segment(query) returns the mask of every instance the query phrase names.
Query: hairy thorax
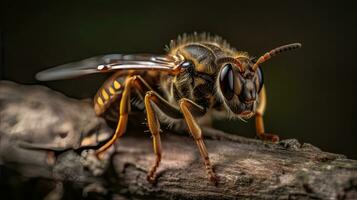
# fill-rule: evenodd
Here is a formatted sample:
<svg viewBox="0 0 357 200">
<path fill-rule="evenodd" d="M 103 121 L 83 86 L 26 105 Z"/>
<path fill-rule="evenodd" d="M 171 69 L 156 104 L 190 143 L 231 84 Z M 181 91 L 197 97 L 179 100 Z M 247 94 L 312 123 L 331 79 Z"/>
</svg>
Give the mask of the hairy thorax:
<svg viewBox="0 0 357 200">
<path fill-rule="evenodd" d="M 222 58 L 229 57 L 233 57 L 239 54 L 245 54 L 242 52 L 238 52 L 233 48 L 231 48 L 227 42 L 219 37 L 190 36 L 192 37 L 184 37 L 172 42 L 168 50 L 170 55 L 182 56 L 186 60 L 191 61 L 194 67 L 185 69 L 183 72 L 175 76 L 171 76 L 163 74 L 160 81 L 160 86 L 166 97 L 172 104 L 177 105 L 178 101 L 183 98 L 187 98 L 193 101 L 207 110 L 212 109 L 221 110 L 223 106 L 216 94 L 217 83 L 217 75 L 221 66 L 217 65 L 216 61 Z"/>
</svg>

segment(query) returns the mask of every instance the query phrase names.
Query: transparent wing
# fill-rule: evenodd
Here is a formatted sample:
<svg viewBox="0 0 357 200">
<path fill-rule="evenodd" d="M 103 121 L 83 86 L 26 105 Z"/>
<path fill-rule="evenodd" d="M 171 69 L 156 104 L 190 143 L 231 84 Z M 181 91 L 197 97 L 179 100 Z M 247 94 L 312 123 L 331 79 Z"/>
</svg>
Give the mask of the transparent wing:
<svg viewBox="0 0 357 200">
<path fill-rule="evenodd" d="M 148 54 L 135 54 L 129 55 L 115 54 L 106 55 L 93 57 L 80 61 L 66 64 L 62 65 L 42 71 L 36 74 L 36 79 L 42 81 L 58 80 L 63 79 L 68 79 L 77 77 L 89 74 L 110 72 L 117 70 L 154 70 L 169 71 L 173 70 L 183 62 L 181 58 L 169 56 L 156 55 Z"/>
</svg>

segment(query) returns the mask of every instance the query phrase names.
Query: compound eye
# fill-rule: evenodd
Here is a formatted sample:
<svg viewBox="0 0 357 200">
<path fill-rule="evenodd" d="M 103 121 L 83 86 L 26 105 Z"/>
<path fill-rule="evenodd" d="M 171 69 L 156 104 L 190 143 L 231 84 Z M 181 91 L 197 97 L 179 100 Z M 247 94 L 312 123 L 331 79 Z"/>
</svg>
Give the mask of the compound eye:
<svg viewBox="0 0 357 200">
<path fill-rule="evenodd" d="M 258 67 L 257 71 L 258 83 L 259 83 L 258 90 L 258 94 L 262 88 L 264 83 L 264 79 L 263 74 L 261 67 Z"/>
<path fill-rule="evenodd" d="M 227 100 L 231 100 L 233 98 L 234 94 L 234 75 L 233 71 L 232 66 L 231 64 L 225 64 L 220 74 L 219 80 L 220 82 L 220 88 L 222 93 Z"/>
</svg>

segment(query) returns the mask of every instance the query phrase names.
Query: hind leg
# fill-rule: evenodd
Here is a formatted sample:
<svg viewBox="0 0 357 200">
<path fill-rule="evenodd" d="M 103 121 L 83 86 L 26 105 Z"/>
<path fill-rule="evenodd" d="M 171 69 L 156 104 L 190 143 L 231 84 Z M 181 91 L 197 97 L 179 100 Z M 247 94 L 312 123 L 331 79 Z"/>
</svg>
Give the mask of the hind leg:
<svg viewBox="0 0 357 200">
<path fill-rule="evenodd" d="M 128 114 L 130 110 L 130 95 L 132 88 L 133 82 L 135 79 L 135 77 L 130 77 L 126 79 L 122 97 L 121 97 L 120 101 L 119 112 L 119 117 L 117 127 L 114 134 L 113 135 L 110 139 L 109 141 L 105 141 L 105 142 L 106 143 L 98 145 L 101 147 L 96 151 L 97 156 L 104 152 L 113 145 L 115 141 L 125 133 L 128 119 Z"/>
</svg>

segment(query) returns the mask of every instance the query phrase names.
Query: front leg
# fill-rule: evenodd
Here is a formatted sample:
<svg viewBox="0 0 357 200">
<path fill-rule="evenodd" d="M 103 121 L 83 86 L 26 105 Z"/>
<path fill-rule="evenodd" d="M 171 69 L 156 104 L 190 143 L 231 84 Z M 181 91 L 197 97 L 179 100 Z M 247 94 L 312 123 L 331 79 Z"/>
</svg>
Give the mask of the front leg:
<svg viewBox="0 0 357 200">
<path fill-rule="evenodd" d="M 202 115 L 205 113 L 205 109 L 188 99 L 184 98 L 179 101 L 180 108 L 184 116 L 184 118 L 191 134 L 196 142 L 196 143 L 198 147 L 202 158 L 203 158 L 207 173 L 209 177 L 210 181 L 214 182 L 216 185 L 218 181 L 218 179 L 213 170 L 212 164 L 211 164 L 207 150 L 203 140 L 202 133 L 201 129 L 197 123 L 196 119 L 193 116 L 193 114 L 198 115 Z"/>
<path fill-rule="evenodd" d="M 256 111 L 255 118 L 256 132 L 258 137 L 263 140 L 266 141 L 277 142 L 279 141 L 279 137 L 278 135 L 266 133 L 264 127 L 263 116 L 265 111 L 266 105 L 266 93 L 265 86 L 263 86 L 261 92 L 260 90 L 259 97 L 260 101 Z"/>
</svg>

